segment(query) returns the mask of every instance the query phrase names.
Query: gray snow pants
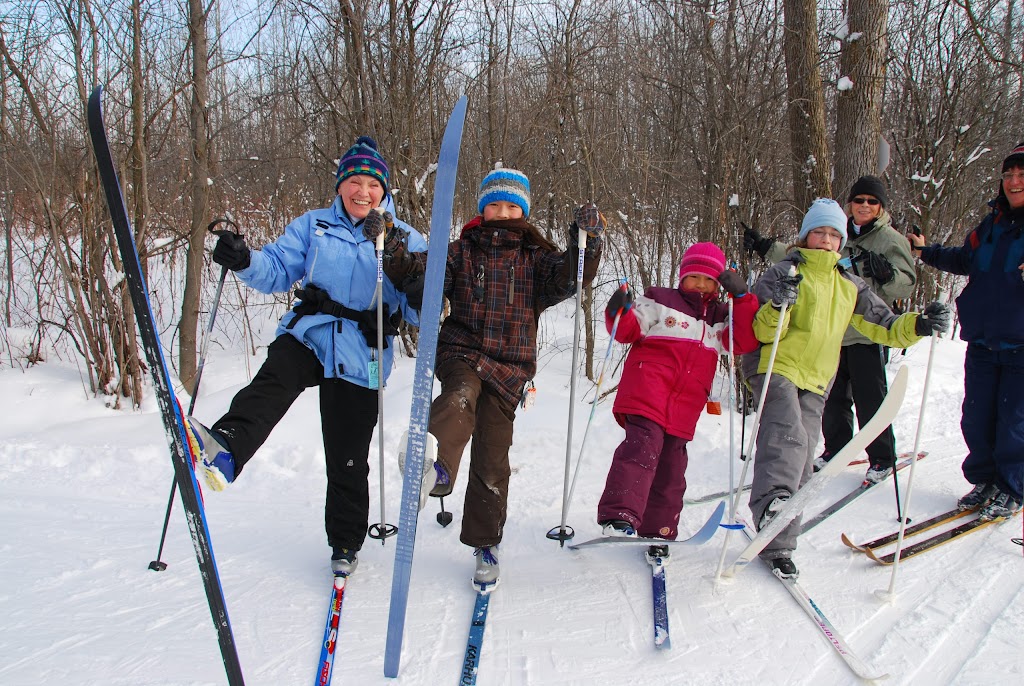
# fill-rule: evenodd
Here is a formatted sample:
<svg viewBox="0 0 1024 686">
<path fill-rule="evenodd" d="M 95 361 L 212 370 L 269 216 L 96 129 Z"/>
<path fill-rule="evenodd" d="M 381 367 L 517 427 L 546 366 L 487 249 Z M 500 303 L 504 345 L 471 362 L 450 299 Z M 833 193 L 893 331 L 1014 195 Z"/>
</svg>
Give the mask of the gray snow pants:
<svg viewBox="0 0 1024 686">
<path fill-rule="evenodd" d="M 754 474 L 749 506 L 756 524 L 774 498 L 781 496 L 792 496 L 812 475 L 813 458 L 821 435 L 821 419 L 826 396 L 799 389 L 784 376 L 772 374 L 759 425 L 753 466 Z M 797 516 L 760 554 L 765 559 L 789 557 L 796 548 L 797 537 L 801 527 L 801 517 Z M 748 379 L 755 397 L 759 397 L 764 383 L 764 374 L 759 374 Z"/>
</svg>

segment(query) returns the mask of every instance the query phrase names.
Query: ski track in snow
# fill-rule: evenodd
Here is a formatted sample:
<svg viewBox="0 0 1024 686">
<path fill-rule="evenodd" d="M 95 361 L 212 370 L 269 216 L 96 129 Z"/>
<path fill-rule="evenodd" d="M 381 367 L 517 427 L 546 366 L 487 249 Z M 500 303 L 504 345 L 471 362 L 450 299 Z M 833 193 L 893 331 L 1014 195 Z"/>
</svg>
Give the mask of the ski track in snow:
<svg viewBox="0 0 1024 686">
<path fill-rule="evenodd" d="M 51 363 L 26 370 L 1 370 L 0 518 L 6 535 L 0 545 L 0 684 L 61 683 L 148 686 L 223 684 L 224 673 L 187 526 L 176 502 L 163 557 L 169 568 L 159 574 L 146 569 L 156 552 L 173 470 L 153 398 L 139 411 L 113 411 L 85 395 L 74 369 Z M 543 348 L 536 406 L 517 419 L 508 520 L 500 553 L 503 580 L 492 597 L 478 683 L 503 685 L 684 684 L 853 684 L 859 682 L 763 564 L 750 564 L 732 583 L 713 584 L 724 535 L 702 546 L 675 548 L 666 571 L 672 650 L 654 650 L 650 569 L 638 547 L 570 551 L 544 535 L 561 524 L 570 355 L 561 336 L 560 351 Z M 892 674 L 886 684 L 1024 684 L 1024 557 L 1008 538 L 1021 535 L 1019 517 L 900 564 L 895 602 L 883 602 L 874 592 L 888 587 L 892 568 L 878 566 L 838 541 L 842 531 L 861 541 L 896 527 L 892 487 L 871 491 L 801 538 L 796 557 L 802 585 L 870 668 Z M 309 684 L 315 668 L 332 586 L 322 520 L 325 479 L 315 390 L 300 398 L 235 484 L 223 493 L 205 494 L 210 531 L 246 684 Z M 458 683 L 474 599 L 472 550 L 458 542 L 469 451 L 452 495 L 444 500 L 455 521 L 446 529 L 434 522 L 438 501 L 432 498 L 419 523 L 400 675 L 392 681 L 382 675 L 395 543 L 367 539 L 345 594 L 333 683 L 424 685 Z M 940 341 L 921 446 L 930 455 L 916 466 L 910 516 L 921 519 L 947 509 L 968 487 L 960 474 L 963 343 Z M 622 438 L 607 397 L 597 409 L 567 520 L 580 541 L 600 534 L 593 517 L 613 450 Z M 728 486 L 728 409 L 723 416 L 703 416 L 689 451 L 688 496 L 696 497 Z M 407 417 L 414 360 L 402 358 L 386 392 L 384 473 L 388 519 L 397 523 L 401 479 L 394 460 Z M 203 421 L 217 418 L 244 382 L 242 355 L 214 346 L 195 415 Z M 907 400 L 894 426 L 900 450 L 913 449 L 928 347 L 925 342 L 892 362 L 913 368 Z M 859 484 L 862 467 L 837 476 L 808 510 L 812 513 Z M 571 465 L 574 470 L 594 388 L 584 380 L 578 394 Z M 680 536 L 699 529 L 716 502 L 685 507 Z M 371 448 L 370 522 L 380 519 L 376 437 Z M 566 306 L 549 315 L 545 330 L 569 328 Z M 733 535 L 727 561 L 741 549 L 741 537 Z"/>
</svg>

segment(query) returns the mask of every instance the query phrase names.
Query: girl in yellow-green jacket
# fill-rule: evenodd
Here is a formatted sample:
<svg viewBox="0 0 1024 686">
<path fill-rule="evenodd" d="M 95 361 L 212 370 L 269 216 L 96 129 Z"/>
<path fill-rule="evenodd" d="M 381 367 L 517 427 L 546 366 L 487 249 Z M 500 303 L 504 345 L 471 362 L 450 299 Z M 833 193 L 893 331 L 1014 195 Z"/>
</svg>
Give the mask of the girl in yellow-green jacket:
<svg viewBox="0 0 1024 686">
<path fill-rule="evenodd" d="M 764 273 L 751 290 L 763 304 L 754 320 L 754 333 L 762 345 L 758 350 L 743 357 L 743 372 L 755 395 L 760 395 L 782 306 L 787 306 L 782 320 L 777 353 L 759 423 L 750 506 L 757 528 L 762 529 L 812 474 L 813 457 L 819 440 L 823 406 L 838 364 L 843 336 L 850 325 L 873 342 L 892 347 L 907 348 L 925 336 L 947 329 L 950 318 L 949 306 L 933 302 L 921 313 L 894 314 L 861 278 L 847 272 L 839 265 L 840 253 L 847 240 L 847 218 L 841 206 L 829 199 L 819 199 L 813 202 L 802 223 L 797 243 L 787 256 Z M 797 516 L 760 554 L 782 578 L 795 578 L 799 573 L 791 558 L 802 522 Z"/>
</svg>

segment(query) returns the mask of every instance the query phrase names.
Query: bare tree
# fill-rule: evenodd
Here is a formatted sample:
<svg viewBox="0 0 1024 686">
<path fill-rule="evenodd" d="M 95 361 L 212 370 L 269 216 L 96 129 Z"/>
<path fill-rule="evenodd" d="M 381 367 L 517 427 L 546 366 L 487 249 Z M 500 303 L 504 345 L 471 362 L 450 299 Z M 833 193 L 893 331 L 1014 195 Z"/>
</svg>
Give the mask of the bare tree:
<svg viewBox="0 0 1024 686">
<path fill-rule="evenodd" d="M 820 64 L 817 24 L 817 3 L 813 0 L 784 0 L 785 20 L 784 52 L 786 60 L 788 80 L 789 131 L 794 205 L 802 212 L 815 197 L 831 197 L 831 171 L 829 164 L 823 85 Z"/>
<path fill-rule="evenodd" d="M 841 76 L 852 81 L 852 88 L 839 90 L 835 143 L 835 187 L 843 198 L 856 179 L 864 174 L 877 174 L 878 144 L 881 133 L 882 111 L 886 80 L 888 0 L 849 0 L 846 22 L 847 31 L 842 32 L 842 50 L 839 68 Z"/>
</svg>

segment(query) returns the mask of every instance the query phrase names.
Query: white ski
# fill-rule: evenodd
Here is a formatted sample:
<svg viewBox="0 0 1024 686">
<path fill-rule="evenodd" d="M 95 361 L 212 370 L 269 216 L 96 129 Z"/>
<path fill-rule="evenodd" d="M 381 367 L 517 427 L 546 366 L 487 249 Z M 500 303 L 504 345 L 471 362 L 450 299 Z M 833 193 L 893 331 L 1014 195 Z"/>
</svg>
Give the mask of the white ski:
<svg viewBox="0 0 1024 686">
<path fill-rule="evenodd" d="M 909 371 L 904 365 L 898 371 L 883 402 L 875 414 L 831 460 L 791 497 L 784 508 L 751 540 L 749 544 L 723 572 L 723 576 L 731 577 L 744 567 L 772 541 L 836 475 L 844 470 L 896 417 L 906 394 Z"/>
</svg>

